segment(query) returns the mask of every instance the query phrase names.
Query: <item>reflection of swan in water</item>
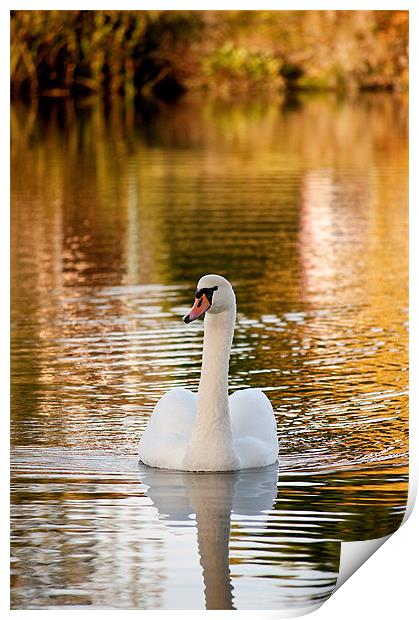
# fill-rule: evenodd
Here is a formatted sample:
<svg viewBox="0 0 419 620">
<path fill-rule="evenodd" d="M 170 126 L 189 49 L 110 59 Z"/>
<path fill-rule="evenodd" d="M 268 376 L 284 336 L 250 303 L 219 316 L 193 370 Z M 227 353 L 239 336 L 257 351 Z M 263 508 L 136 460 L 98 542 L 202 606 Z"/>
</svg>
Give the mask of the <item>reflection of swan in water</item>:
<svg viewBox="0 0 419 620">
<path fill-rule="evenodd" d="M 149 467 L 139 462 L 141 481 L 149 487 L 147 493 L 158 511 L 161 519 L 171 522 L 190 521 L 190 515 L 195 513 L 199 555 L 204 577 L 206 609 L 234 609 L 229 565 L 230 514 L 234 513 L 246 516 L 257 516 L 271 509 L 276 496 L 278 468 L 277 464 L 261 468 L 222 473 L 192 473 L 158 469 Z"/>
</svg>

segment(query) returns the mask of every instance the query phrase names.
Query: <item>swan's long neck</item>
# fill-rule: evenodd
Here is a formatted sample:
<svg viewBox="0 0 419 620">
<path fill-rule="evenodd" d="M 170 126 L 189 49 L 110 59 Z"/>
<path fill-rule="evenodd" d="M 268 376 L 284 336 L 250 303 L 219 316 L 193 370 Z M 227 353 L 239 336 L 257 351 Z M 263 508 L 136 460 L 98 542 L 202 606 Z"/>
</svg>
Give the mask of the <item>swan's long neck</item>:
<svg viewBox="0 0 419 620">
<path fill-rule="evenodd" d="M 204 421 L 209 425 L 218 422 L 228 421 L 228 380 L 229 362 L 235 322 L 235 310 L 216 314 L 206 314 L 204 322 L 204 342 L 201 375 L 198 392 L 198 419 Z"/>
<path fill-rule="evenodd" d="M 234 452 L 228 405 L 228 379 L 229 361 L 236 315 L 235 306 L 229 310 L 215 314 L 207 313 L 204 322 L 204 343 L 201 374 L 198 393 L 197 418 L 193 429 L 185 463 L 188 468 L 216 471 L 234 469 L 238 468 L 238 462 Z"/>
</svg>

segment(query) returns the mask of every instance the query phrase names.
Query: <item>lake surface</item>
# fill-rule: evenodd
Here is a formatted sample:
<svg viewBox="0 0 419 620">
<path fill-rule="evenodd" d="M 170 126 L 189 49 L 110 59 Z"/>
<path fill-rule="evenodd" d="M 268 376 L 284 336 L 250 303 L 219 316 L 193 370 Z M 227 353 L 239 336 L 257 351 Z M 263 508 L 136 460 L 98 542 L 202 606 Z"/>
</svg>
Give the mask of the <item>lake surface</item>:
<svg viewBox="0 0 419 620">
<path fill-rule="evenodd" d="M 144 109 L 58 102 L 36 106 L 12 105 L 12 228 L 12 608 L 33 608 L 71 606 L 155 609 L 294 609 L 322 603 L 333 591 L 339 568 L 340 542 L 376 538 L 392 533 L 402 521 L 407 497 L 407 99 L 403 96 L 367 95 L 343 101 L 332 96 L 289 101 L 231 104 L 185 101 L 175 106 Z M 180 319 L 191 306 L 198 277 L 210 272 L 223 274 L 234 284 L 238 302 L 238 318 L 230 365 L 230 388 L 261 387 L 270 398 L 276 413 L 280 442 L 279 466 L 225 474 L 191 474 L 150 469 L 137 462 L 137 444 L 157 399 L 174 385 L 198 389 L 203 329 L 202 320 L 187 326 Z"/>
</svg>

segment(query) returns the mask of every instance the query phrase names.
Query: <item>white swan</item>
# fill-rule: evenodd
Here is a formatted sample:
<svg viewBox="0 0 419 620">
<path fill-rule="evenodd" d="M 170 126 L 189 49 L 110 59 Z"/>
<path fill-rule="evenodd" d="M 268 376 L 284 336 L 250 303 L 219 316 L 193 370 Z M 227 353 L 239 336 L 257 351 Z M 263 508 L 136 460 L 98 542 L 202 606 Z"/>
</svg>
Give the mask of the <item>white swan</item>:
<svg viewBox="0 0 419 620">
<path fill-rule="evenodd" d="M 153 467 L 190 471 L 227 471 L 271 465 L 277 460 L 278 444 L 275 419 L 270 401 L 260 389 L 245 389 L 228 396 L 228 374 L 230 353 L 236 316 L 236 299 L 232 286 L 224 277 L 217 275 L 206 275 L 199 280 L 192 309 L 184 318 L 185 323 L 189 323 L 205 313 L 204 326 L 204 341 L 201 376 L 197 395 L 183 388 L 175 388 L 166 393 L 157 403 L 139 443 L 139 457 L 142 462 Z"/>
</svg>

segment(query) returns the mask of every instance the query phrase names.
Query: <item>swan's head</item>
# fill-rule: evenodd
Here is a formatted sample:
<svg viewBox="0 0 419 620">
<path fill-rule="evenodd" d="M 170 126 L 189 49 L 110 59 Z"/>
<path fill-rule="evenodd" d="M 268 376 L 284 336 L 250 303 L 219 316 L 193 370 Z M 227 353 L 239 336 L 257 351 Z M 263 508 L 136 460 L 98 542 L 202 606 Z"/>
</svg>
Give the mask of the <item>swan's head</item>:
<svg viewBox="0 0 419 620">
<path fill-rule="evenodd" d="M 230 283 L 223 276 L 211 274 L 202 277 L 197 284 L 197 289 L 195 295 L 195 302 L 189 313 L 183 317 L 184 323 L 189 323 L 202 315 L 206 312 L 214 314 L 234 309 L 236 303 L 234 291 Z"/>
</svg>

